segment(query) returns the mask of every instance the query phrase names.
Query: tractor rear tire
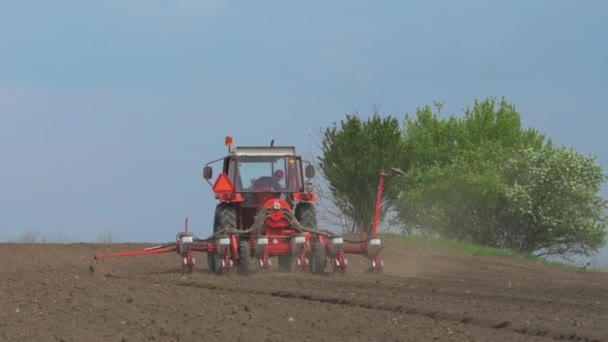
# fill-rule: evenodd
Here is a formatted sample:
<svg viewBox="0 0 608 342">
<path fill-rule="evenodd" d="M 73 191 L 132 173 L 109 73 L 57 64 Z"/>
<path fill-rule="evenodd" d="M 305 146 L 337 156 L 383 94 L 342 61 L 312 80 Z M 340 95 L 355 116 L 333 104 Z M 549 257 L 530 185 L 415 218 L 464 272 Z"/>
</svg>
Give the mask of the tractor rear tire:
<svg viewBox="0 0 608 342">
<path fill-rule="evenodd" d="M 311 229 L 317 229 L 317 221 L 316 210 L 313 204 L 308 202 L 301 202 L 296 205 L 295 216 L 299 223 L 305 227 Z"/>
<path fill-rule="evenodd" d="M 218 269 L 218 263 L 221 268 L 221 263 L 219 263 L 219 258 L 218 258 L 216 253 L 212 252 L 207 252 L 207 256 L 208 268 L 211 273 L 216 273 Z M 215 210 L 213 228 L 213 233 L 217 233 L 217 228 L 219 225 L 218 220 L 219 222 L 219 205 L 217 205 Z"/>
<path fill-rule="evenodd" d="M 326 266 L 326 255 L 324 246 L 319 242 L 317 236 L 313 236 L 311 240 L 312 247 L 312 251 L 311 256 L 310 265 L 312 273 L 323 273 Z"/>
<path fill-rule="evenodd" d="M 216 233 L 226 228 L 231 229 L 236 229 L 236 209 L 229 204 L 223 203 L 219 203 L 216 207 L 214 218 L 214 225 L 213 232 Z M 208 252 L 207 254 L 209 270 L 213 273 L 221 274 L 222 272 L 221 257 L 214 252 Z"/>
<path fill-rule="evenodd" d="M 216 211 L 216 215 L 218 218 L 218 225 L 214 227 L 214 232 L 222 230 L 225 228 L 230 229 L 237 229 L 237 220 L 236 209 L 230 204 L 226 203 L 222 203 L 217 205 Z"/>
<path fill-rule="evenodd" d="M 244 275 L 248 275 L 250 272 L 251 259 L 250 250 L 249 246 L 248 241 L 240 241 L 238 249 L 239 257 L 237 264 L 237 268 L 239 272 Z"/>
</svg>

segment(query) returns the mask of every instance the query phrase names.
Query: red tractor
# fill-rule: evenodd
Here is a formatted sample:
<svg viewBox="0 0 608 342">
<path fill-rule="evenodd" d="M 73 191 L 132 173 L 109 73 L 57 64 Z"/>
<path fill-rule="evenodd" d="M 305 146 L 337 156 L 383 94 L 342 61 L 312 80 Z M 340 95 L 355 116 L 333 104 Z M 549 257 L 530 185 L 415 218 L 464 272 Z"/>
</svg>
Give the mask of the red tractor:
<svg viewBox="0 0 608 342">
<path fill-rule="evenodd" d="M 380 239 L 373 237 L 368 241 L 355 241 L 361 245 L 354 248 L 344 246 L 345 239 L 329 231 L 318 229 L 316 212 L 314 204 L 316 197 L 311 180 L 316 172 L 312 165 L 303 161 L 292 146 L 242 146 L 233 146 L 231 137 L 225 137 L 229 153 L 225 157 L 208 163 L 203 170 L 204 179 L 210 184 L 219 202 L 215 210 L 212 239 L 207 240 L 215 246 L 207 250 L 208 266 L 212 272 L 219 273 L 234 266 L 245 274 L 249 272 L 251 260 L 255 258 L 259 268 L 266 269 L 271 267 L 270 257 L 277 256 L 280 270 L 290 270 L 295 266 L 303 270 L 308 269 L 315 273 L 323 272 L 329 260 L 334 270 L 344 271 L 347 265 L 345 253 L 365 254 L 372 259 L 371 268 L 378 271 L 382 269 L 382 261 L 379 253 Z M 214 183 L 209 182 L 213 175 L 211 164 L 221 162 L 222 168 Z"/>
<path fill-rule="evenodd" d="M 194 252 L 207 252 L 209 271 L 219 274 L 235 268 L 245 274 L 249 273 L 253 258 L 261 269 L 267 270 L 271 267 L 270 257 L 277 256 L 279 269 L 287 271 L 296 268 L 319 273 L 324 271 L 329 262 L 334 271 L 345 271 L 347 264 L 345 254 L 362 254 L 370 260 L 370 272 L 380 272 L 383 268 L 380 239 L 376 236 L 383 184 L 384 170 L 380 174 L 380 180 L 374 225 L 371 237 L 353 241 L 317 227 L 317 218 L 314 204 L 316 197 L 311 180 L 314 176 L 315 171 L 313 166 L 303 161 L 292 146 L 233 146 L 231 137 L 226 137 L 229 155 L 206 164 L 203 170 L 203 178 L 210 184 L 219 202 L 216 206 L 213 225 L 213 233 L 207 239 L 200 239 L 189 230 L 187 218 L 185 230 L 179 233 L 174 242 L 135 251 L 95 254 L 94 260 L 116 257 L 133 256 L 176 252 L 182 260 L 182 272 L 192 273 L 195 263 Z M 221 170 L 214 182 L 210 182 L 213 176 L 211 164 L 221 162 Z M 354 243 L 359 245 L 346 247 L 345 243 Z"/>
<path fill-rule="evenodd" d="M 203 170 L 204 179 L 208 181 L 212 178 L 212 163 L 222 162 L 222 171 L 211 186 L 219 202 L 215 210 L 213 229 L 217 250 L 208 251 L 208 264 L 211 271 L 218 273 L 236 263 L 237 268 L 245 273 L 249 271 L 251 258 L 256 258 L 259 266 L 267 270 L 271 265 L 269 257 L 278 256 L 279 269 L 290 270 L 294 264 L 302 268 L 311 267 L 312 272 L 320 272 L 326 267 L 326 255 L 319 235 L 311 233 L 317 229 L 316 211 L 313 204 L 316 198 L 310 181 L 314 176 L 314 167 L 309 164 L 304 167 L 301 157 L 295 154 L 295 147 L 275 146 L 232 146 L 232 137 L 226 137 L 226 144 L 229 149 L 228 156 L 208 163 Z M 231 254 L 229 249 L 221 248 L 223 238 L 227 245 L 230 234 L 237 248 Z"/>
</svg>

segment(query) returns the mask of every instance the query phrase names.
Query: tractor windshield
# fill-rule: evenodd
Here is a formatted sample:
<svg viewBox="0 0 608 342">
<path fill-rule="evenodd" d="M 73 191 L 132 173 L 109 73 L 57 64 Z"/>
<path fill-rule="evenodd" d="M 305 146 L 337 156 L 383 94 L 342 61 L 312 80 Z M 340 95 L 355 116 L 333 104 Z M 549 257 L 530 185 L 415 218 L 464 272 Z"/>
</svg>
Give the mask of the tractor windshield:
<svg viewBox="0 0 608 342">
<path fill-rule="evenodd" d="M 300 191 L 302 186 L 301 175 L 301 164 L 298 158 L 291 156 L 240 156 L 236 158 L 237 166 L 235 171 L 236 175 L 235 183 L 239 192 L 258 191 L 289 192 Z"/>
</svg>

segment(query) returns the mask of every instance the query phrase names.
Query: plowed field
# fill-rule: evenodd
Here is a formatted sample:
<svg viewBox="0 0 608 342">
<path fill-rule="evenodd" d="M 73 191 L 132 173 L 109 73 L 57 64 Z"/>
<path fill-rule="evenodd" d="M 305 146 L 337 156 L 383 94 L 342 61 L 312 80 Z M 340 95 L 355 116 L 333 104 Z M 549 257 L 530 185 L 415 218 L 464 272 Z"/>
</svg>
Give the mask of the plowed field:
<svg viewBox="0 0 608 342">
<path fill-rule="evenodd" d="M 299 272 L 284 273 L 273 270 L 244 277 L 236 274 L 218 276 L 207 273 L 205 254 L 196 253 L 196 272 L 188 275 L 181 274 L 178 254 L 166 254 L 102 260 L 93 273 L 89 268 L 92 253 L 140 249 L 151 245 L 120 244 L 112 245 L 75 244 L 59 245 L 29 244 L 0 244 L 0 340 L 5 341 L 430 341 L 546 341 L 550 340 L 593 341 L 608 340 L 608 275 L 603 273 L 577 272 L 521 261 L 452 255 L 447 252 L 412 246 L 396 241 L 387 241 L 385 253 L 385 271 L 381 274 L 365 274 L 366 262 L 361 256 L 349 256 L 349 270 L 344 274 L 313 275 Z"/>
</svg>

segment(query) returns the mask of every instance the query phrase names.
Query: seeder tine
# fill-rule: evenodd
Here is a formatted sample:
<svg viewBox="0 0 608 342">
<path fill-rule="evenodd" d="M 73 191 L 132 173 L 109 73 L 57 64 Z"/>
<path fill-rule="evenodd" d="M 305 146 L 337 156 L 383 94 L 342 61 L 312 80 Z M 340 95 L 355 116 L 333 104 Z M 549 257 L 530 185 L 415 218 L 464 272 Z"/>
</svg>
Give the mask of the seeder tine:
<svg viewBox="0 0 608 342">
<path fill-rule="evenodd" d="M 381 252 L 384 247 L 380 238 L 376 237 L 373 237 L 368 240 L 367 248 L 367 252 L 368 256 L 371 260 L 370 265 L 370 272 L 380 273 L 384 268 L 384 264 Z"/>
<path fill-rule="evenodd" d="M 234 235 L 220 235 L 215 237 L 215 252 L 212 253 L 214 259 L 215 259 L 212 263 L 214 264 L 213 271 L 217 274 L 222 274 L 230 271 L 234 267 L 234 263 L 232 259 L 233 254 L 232 250 L 233 250 L 237 247 L 233 246 L 235 237 Z"/>
<path fill-rule="evenodd" d="M 327 245 L 328 255 L 329 255 L 333 271 L 345 272 L 347 265 L 347 260 L 345 256 L 344 247 L 344 241 L 343 237 L 339 236 L 335 236 L 327 239 L 328 244 Z"/>
</svg>

